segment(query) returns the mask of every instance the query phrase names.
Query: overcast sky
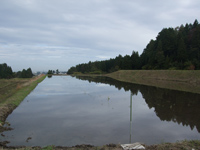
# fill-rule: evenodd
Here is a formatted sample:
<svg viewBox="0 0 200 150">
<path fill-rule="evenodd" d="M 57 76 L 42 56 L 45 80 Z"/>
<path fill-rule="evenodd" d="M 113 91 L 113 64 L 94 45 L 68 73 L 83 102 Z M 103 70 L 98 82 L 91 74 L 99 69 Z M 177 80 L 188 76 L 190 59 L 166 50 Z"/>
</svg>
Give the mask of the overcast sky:
<svg viewBox="0 0 200 150">
<path fill-rule="evenodd" d="M 18 71 L 30 67 L 34 71 L 47 71 L 50 69 L 63 71 L 67 71 L 70 67 L 82 63 L 86 63 L 90 61 L 103 60 L 114 58 L 120 54 L 123 56 L 127 54 L 130 56 L 133 50 L 138 51 L 140 55 L 148 43 L 151 39 L 155 39 L 158 33 L 164 28 L 172 27 L 174 28 L 182 24 L 193 23 L 196 18 L 200 22 L 200 0 L 168 0 L 164 1 L 158 0 L 0 0 L 0 63 L 6 63 L 12 67 L 13 71 Z"/>
</svg>

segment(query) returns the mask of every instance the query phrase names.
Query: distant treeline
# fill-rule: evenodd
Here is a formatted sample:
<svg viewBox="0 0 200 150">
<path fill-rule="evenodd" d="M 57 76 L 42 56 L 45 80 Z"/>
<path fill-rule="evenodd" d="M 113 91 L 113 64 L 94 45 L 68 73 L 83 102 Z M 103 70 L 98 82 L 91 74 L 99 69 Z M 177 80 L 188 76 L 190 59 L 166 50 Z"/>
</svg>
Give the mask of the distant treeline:
<svg viewBox="0 0 200 150">
<path fill-rule="evenodd" d="M 96 74 L 113 72 L 119 70 L 137 70 L 144 69 L 148 70 L 157 69 L 163 69 L 186 70 L 200 70 L 200 25 L 196 19 L 193 24 L 180 25 L 180 27 L 172 28 L 167 28 L 161 29 L 163 30 L 157 34 L 156 40 L 151 40 L 147 45 L 140 56 L 137 51 L 133 51 L 131 56 L 129 55 L 124 56 L 124 57 L 120 55 L 113 59 L 101 61 L 98 61 L 80 64 L 70 68 L 67 73 L 69 74 L 78 73 L 92 73 Z"/>
<path fill-rule="evenodd" d="M 0 64 L 0 78 L 3 78 L 8 79 L 16 77 L 21 78 L 29 78 L 33 77 L 33 74 L 31 68 L 26 69 L 28 70 L 24 69 L 21 71 L 19 71 L 16 73 L 12 71 L 12 68 L 5 63 L 2 64 Z"/>
<path fill-rule="evenodd" d="M 24 69 L 22 71 L 18 71 L 15 75 L 15 77 L 22 78 L 32 78 L 33 76 L 33 74 L 31 68 L 26 69 L 28 70 Z"/>
<path fill-rule="evenodd" d="M 49 74 L 56 74 L 54 73 L 59 74 L 60 73 L 58 69 L 56 71 L 52 70 L 48 70 L 47 74 L 51 75 Z"/>
<path fill-rule="evenodd" d="M 12 78 L 14 75 L 11 67 L 9 65 L 8 67 L 6 63 L 2 64 L 0 64 L 0 78 Z"/>
</svg>

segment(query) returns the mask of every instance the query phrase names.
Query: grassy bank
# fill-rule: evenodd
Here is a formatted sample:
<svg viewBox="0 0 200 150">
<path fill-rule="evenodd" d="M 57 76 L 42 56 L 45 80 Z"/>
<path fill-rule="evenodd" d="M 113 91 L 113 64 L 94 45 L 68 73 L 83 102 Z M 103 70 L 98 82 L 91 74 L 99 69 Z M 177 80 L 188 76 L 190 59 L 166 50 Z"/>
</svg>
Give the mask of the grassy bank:
<svg viewBox="0 0 200 150">
<path fill-rule="evenodd" d="M 121 70 L 116 72 L 105 75 L 120 81 L 133 83 L 146 85 L 160 87 L 160 88 L 164 88 L 176 90 L 190 92 L 195 93 L 199 93 L 200 95 L 200 70 L 191 71 L 189 70 Z"/>
<path fill-rule="evenodd" d="M 16 150 L 14 149 L 23 150 L 122 150 L 122 148 L 118 143 L 117 145 L 113 144 L 107 144 L 109 145 L 99 146 L 83 145 L 79 145 L 72 147 L 64 147 L 60 146 L 56 147 L 57 146 L 38 147 L 1 147 L 0 145 L 0 149 L 8 150 Z M 194 150 L 199 150 L 200 148 L 200 141 L 198 140 L 193 140 L 189 141 L 185 140 L 186 141 L 182 141 L 174 143 L 165 143 L 154 145 L 149 145 L 142 144 L 145 148 L 145 150 Z"/>
<path fill-rule="evenodd" d="M 19 78 L 4 80 L 6 79 L 1 79 L 0 82 L 0 104 L 0 126 L 5 121 L 7 117 L 23 100 L 38 84 L 39 83 L 46 77 L 45 75 L 41 75 L 30 79 L 17 79 Z"/>
</svg>

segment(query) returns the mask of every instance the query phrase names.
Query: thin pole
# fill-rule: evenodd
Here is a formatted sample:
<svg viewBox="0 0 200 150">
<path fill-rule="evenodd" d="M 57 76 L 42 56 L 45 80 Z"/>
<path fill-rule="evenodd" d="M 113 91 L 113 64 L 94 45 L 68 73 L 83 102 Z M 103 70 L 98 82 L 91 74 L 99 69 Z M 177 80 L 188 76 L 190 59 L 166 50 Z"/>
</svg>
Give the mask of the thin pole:
<svg viewBox="0 0 200 150">
<path fill-rule="evenodd" d="M 132 139 L 131 141 L 132 135 L 132 92 L 130 90 L 130 139 L 129 143 L 132 143 Z"/>
</svg>

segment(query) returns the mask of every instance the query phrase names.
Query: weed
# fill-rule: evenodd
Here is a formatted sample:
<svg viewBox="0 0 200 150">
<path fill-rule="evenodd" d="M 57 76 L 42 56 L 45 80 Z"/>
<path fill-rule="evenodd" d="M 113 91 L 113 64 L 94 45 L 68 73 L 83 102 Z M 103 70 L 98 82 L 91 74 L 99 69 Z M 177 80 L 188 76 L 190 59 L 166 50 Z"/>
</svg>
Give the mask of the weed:
<svg viewBox="0 0 200 150">
<path fill-rule="evenodd" d="M 42 150 L 53 150 L 54 148 L 54 146 L 52 145 L 44 147 L 43 146 Z"/>
</svg>

